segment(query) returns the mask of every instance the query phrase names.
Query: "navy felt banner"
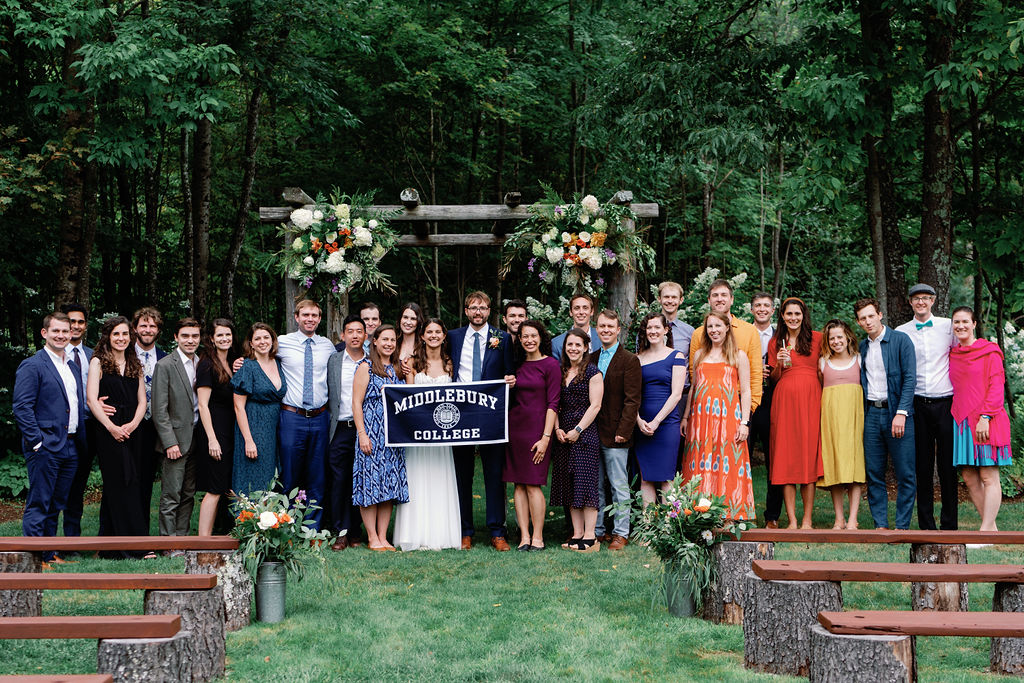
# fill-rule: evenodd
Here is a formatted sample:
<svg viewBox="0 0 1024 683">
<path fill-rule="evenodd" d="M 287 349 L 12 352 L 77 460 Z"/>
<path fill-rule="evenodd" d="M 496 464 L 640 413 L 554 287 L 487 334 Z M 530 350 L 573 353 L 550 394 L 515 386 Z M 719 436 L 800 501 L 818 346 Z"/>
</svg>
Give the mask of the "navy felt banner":
<svg viewBox="0 0 1024 683">
<path fill-rule="evenodd" d="M 390 384 L 383 387 L 386 445 L 391 447 L 416 446 L 488 444 L 508 442 L 507 406 L 508 402 L 508 385 L 502 380 L 476 382 L 420 385 Z"/>
</svg>

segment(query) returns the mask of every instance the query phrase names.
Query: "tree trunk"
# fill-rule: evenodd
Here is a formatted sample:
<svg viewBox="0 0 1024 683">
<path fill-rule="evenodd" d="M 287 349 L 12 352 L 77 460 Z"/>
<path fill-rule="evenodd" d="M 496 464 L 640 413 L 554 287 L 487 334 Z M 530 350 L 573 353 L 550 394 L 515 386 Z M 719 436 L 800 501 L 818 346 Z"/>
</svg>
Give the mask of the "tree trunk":
<svg viewBox="0 0 1024 683">
<path fill-rule="evenodd" d="M 222 596 L 226 631 L 237 631 L 249 625 L 253 590 L 252 580 L 244 568 L 239 558 L 231 552 L 219 551 L 187 551 L 185 557 L 185 574 L 216 574 L 218 578 L 217 584 L 222 590 Z"/>
<path fill-rule="evenodd" d="M 995 674 L 1018 676 L 1024 676 L 1024 638 L 992 638 L 990 655 L 991 669 Z M 1001 583 L 996 583 L 993 599 L 993 611 L 1012 612 L 1024 612 L 1024 585 L 1015 583 Z"/>
<path fill-rule="evenodd" d="M 136 205 L 133 185 L 129 176 L 127 167 L 123 163 L 117 167 L 117 182 L 120 217 L 120 234 L 117 251 L 119 262 L 117 308 L 112 310 L 127 311 L 131 309 L 133 276 L 131 267 L 135 251 L 126 246 L 136 244 Z"/>
<path fill-rule="evenodd" d="M 768 673 L 807 676 L 810 668 L 810 627 L 817 622 L 817 614 L 821 611 L 842 611 L 842 592 L 840 582 L 818 581 L 764 581 L 751 571 L 746 575 L 743 630 L 744 634 L 744 668 Z"/>
<path fill-rule="evenodd" d="M 187 131 L 183 127 L 180 133 L 179 144 L 179 164 L 180 184 L 182 196 L 182 232 L 183 252 L 185 260 L 184 267 L 184 272 L 186 276 L 185 288 L 186 298 L 190 308 L 194 309 L 195 293 L 194 252 L 194 236 L 192 212 L 192 190 L 188 172 L 189 164 L 189 144 Z"/>
<path fill-rule="evenodd" d="M 233 320 L 235 313 L 235 301 L 234 284 L 241 250 L 249 222 L 250 204 L 256 172 L 256 156 L 259 145 L 259 110 L 263 97 L 263 88 L 261 80 L 256 80 L 247 107 L 244 159 L 245 166 L 230 244 L 222 272 L 222 285 L 221 314 Z"/>
<path fill-rule="evenodd" d="M 728 541 L 714 546 L 712 552 L 718 573 L 717 579 L 704 593 L 700 616 L 706 620 L 716 623 L 742 624 L 744 619 L 744 587 L 746 574 L 751 571 L 752 561 L 756 559 L 770 560 L 774 558 L 774 544 L 738 541 Z"/>
<path fill-rule="evenodd" d="M 187 683 L 192 681 L 191 666 L 189 659 L 191 635 L 188 631 L 183 630 L 170 638 L 100 639 L 98 647 L 97 672 L 111 674 L 117 683 Z"/>
<path fill-rule="evenodd" d="M 913 611 L 968 611 L 968 588 L 966 583 L 944 582 L 915 582 L 911 584 L 912 607 Z M 966 548 L 965 544 L 911 544 L 910 561 L 914 563 L 943 564 L 967 564 Z"/>
<path fill-rule="evenodd" d="M 923 146 L 922 193 L 923 212 L 921 224 L 918 281 L 930 284 L 936 288 L 936 314 L 945 315 L 949 308 L 949 291 L 953 233 L 952 205 L 954 160 L 953 156 L 951 115 L 948 101 L 943 102 L 944 90 L 934 84 L 924 95 L 923 108 L 924 125 Z M 944 17 L 938 16 L 933 8 L 929 8 L 924 19 L 925 33 L 926 70 L 938 69 L 948 65 L 952 52 L 952 27 Z"/>
<path fill-rule="evenodd" d="M 225 629 L 223 591 L 220 586 L 204 590 L 146 590 L 144 600 L 144 615 L 159 615 L 176 614 L 181 616 L 181 630 L 190 632 L 188 659 L 191 664 L 191 677 L 193 681 L 205 681 L 223 676 L 225 667 Z"/>
<path fill-rule="evenodd" d="M 0 590 L 0 617 L 36 617 L 41 616 L 42 590 L 30 589 L 26 590 Z M 0 552 L 0 573 L 41 573 L 40 557 L 37 553 L 26 552 Z"/>
<path fill-rule="evenodd" d="M 212 164 L 212 122 L 206 118 L 201 118 L 197 123 L 193 145 L 192 176 L 193 265 L 195 294 L 192 304 L 192 315 L 201 321 L 206 318 L 208 305 L 208 281 L 210 210 Z"/>
<path fill-rule="evenodd" d="M 811 648 L 809 679 L 812 683 L 846 683 L 850 681 L 900 682 L 913 683 L 917 678 L 915 637 L 906 635 L 850 635 L 834 634 L 815 622 L 810 628 Z"/>
<path fill-rule="evenodd" d="M 163 155 L 161 150 L 153 160 L 153 147 L 158 144 L 162 150 L 162 141 L 152 140 L 146 152 L 147 162 L 143 173 L 144 229 L 142 244 L 144 252 L 144 275 L 142 291 L 144 301 L 148 306 L 156 303 L 158 274 L 157 269 L 156 246 L 159 211 L 159 183 L 162 176 L 162 165 Z"/>
<path fill-rule="evenodd" d="M 702 227 L 702 252 L 700 257 L 703 268 L 711 267 L 711 262 L 710 251 L 713 244 L 714 237 L 713 233 L 712 210 L 713 206 L 715 189 L 713 183 L 709 180 L 705 180 L 702 185 L 702 211 L 701 215 Z"/>
</svg>

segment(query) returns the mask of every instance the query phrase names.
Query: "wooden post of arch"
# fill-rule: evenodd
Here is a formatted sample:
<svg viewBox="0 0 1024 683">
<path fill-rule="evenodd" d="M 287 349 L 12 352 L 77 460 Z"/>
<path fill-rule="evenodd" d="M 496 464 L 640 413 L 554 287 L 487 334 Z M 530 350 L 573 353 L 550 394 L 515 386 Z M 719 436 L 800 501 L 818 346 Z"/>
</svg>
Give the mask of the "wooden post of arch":
<svg viewBox="0 0 1024 683">
<path fill-rule="evenodd" d="M 404 234 L 398 239 L 397 247 L 422 247 L 477 246 L 500 247 L 512 225 L 529 218 L 528 206 L 521 205 L 521 194 L 511 191 L 506 198 L 506 204 L 478 205 L 421 205 L 413 187 L 402 191 L 402 205 L 375 205 L 371 210 L 400 211 L 390 220 L 394 228 L 396 223 L 410 223 L 414 234 Z M 633 315 L 637 292 L 636 264 L 632 263 L 630 268 L 616 269 L 608 282 L 611 307 L 618 311 L 622 319 L 623 339 Z M 287 222 L 292 210 L 313 204 L 313 200 L 299 188 L 285 188 L 281 196 L 290 206 L 259 208 L 260 222 L 275 224 Z M 492 231 L 483 233 L 447 233 L 431 234 L 418 228 L 430 222 L 484 222 L 492 224 Z M 632 203 L 633 196 L 631 191 L 618 191 L 612 199 L 614 203 L 629 205 L 640 219 L 656 219 L 659 215 L 659 206 L 655 203 Z M 329 306 L 325 314 L 327 335 L 335 342 L 340 335 L 340 324 L 348 308 L 347 297 L 341 307 Z M 294 319 L 291 313 L 299 287 L 296 281 L 285 277 L 285 299 L 289 331 L 295 330 Z M 637 227 L 629 220 L 627 229 L 633 230 Z"/>
</svg>

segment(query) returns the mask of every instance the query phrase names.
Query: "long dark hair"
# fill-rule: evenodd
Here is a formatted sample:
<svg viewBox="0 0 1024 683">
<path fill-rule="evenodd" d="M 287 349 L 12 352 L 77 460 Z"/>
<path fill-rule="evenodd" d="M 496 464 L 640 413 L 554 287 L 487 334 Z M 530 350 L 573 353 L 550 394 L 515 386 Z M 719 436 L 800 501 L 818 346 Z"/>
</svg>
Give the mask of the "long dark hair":
<svg viewBox="0 0 1024 683">
<path fill-rule="evenodd" d="M 673 348 L 673 344 L 672 331 L 666 316 L 660 312 L 653 312 L 648 314 L 641 320 L 639 328 L 638 353 L 648 350 L 651 345 L 646 333 L 648 324 L 651 320 L 660 319 L 664 328 L 666 329 L 666 344 L 669 348 Z"/>
<path fill-rule="evenodd" d="M 216 347 L 213 339 L 217 327 L 227 327 L 232 333 L 232 342 L 227 353 L 227 361 L 229 368 L 238 356 L 237 347 L 237 336 L 232 321 L 226 318 L 215 318 L 204 331 L 202 348 L 200 354 L 200 360 L 206 359 L 211 365 L 216 382 L 222 384 L 231 380 L 231 374 L 218 360 Z"/>
<path fill-rule="evenodd" d="M 813 329 L 811 325 L 809 310 L 803 300 L 796 297 L 789 297 L 784 300 L 778 309 L 780 322 L 778 326 L 774 337 L 778 348 L 785 346 L 788 340 L 789 330 L 784 321 L 785 310 L 790 304 L 799 306 L 803 316 L 796 343 L 796 352 L 806 356 L 810 356 L 813 337 Z"/>
<path fill-rule="evenodd" d="M 119 375 L 120 371 L 114 359 L 114 351 L 111 344 L 111 336 L 115 328 L 122 324 L 127 326 L 130 337 L 128 347 L 124 350 L 125 364 L 124 377 L 138 378 L 143 376 L 143 367 L 137 356 L 135 349 L 136 335 L 128 319 L 123 316 L 114 316 L 104 321 L 101 328 L 100 338 L 93 352 L 94 357 L 99 359 L 101 371 L 105 374 Z"/>
<path fill-rule="evenodd" d="M 436 324 L 440 326 L 444 335 L 440 350 L 442 365 L 444 371 L 450 375 L 452 372 L 452 361 L 450 353 L 450 344 L 447 333 L 448 331 L 443 322 L 438 318 L 429 318 L 423 326 L 423 333 L 432 324 Z M 428 365 L 426 344 L 422 334 L 416 346 L 412 362 L 412 366 L 415 372 L 426 372 Z"/>
<path fill-rule="evenodd" d="M 541 354 L 549 356 L 552 355 L 552 346 L 551 337 L 545 326 L 539 321 L 531 319 L 523 322 L 517 339 L 517 344 L 521 349 L 525 358 L 526 353 L 524 348 L 522 348 L 522 331 L 523 327 L 529 327 L 535 329 L 540 336 L 540 343 L 538 349 Z"/>
<path fill-rule="evenodd" d="M 404 334 L 401 329 L 401 319 L 406 310 L 411 310 L 416 316 L 417 320 L 417 324 L 414 334 L 417 343 L 421 338 L 427 322 L 427 319 L 421 307 L 417 304 L 413 302 L 408 302 L 400 309 L 395 327 L 397 337 L 399 341 L 399 347 L 401 344 L 401 340 Z"/>
<path fill-rule="evenodd" d="M 369 356 L 371 365 L 370 370 L 373 374 L 382 377 L 388 377 L 384 364 L 376 348 L 375 343 L 384 332 L 391 331 L 396 335 L 396 342 L 395 349 L 392 353 L 389 359 L 393 367 L 398 367 L 401 361 L 400 357 L 400 348 L 398 332 L 394 326 L 386 324 L 382 324 L 375 330 L 371 336 L 371 342 L 369 348 Z M 395 370 L 396 374 L 399 370 Z"/>
<path fill-rule="evenodd" d="M 567 331 L 563 344 L 563 348 L 560 362 L 562 373 L 562 380 L 563 384 L 570 370 L 575 366 L 576 372 L 573 382 L 583 381 L 585 374 L 586 367 L 590 362 L 590 346 L 591 342 L 589 336 L 583 331 L 574 327 Z M 570 337 L 577 337 L 584 343 L 584 351 L 581 355 L 580 360 L 574 363 L 570 360 L 565 348 Z"/>
</svg>

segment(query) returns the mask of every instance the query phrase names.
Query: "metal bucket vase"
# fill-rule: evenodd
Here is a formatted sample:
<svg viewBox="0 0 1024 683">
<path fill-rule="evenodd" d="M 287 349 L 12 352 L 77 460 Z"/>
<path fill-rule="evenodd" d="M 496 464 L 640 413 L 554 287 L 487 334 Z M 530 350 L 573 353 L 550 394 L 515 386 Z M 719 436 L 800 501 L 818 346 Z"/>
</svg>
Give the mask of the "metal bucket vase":
<svg viewBox="0 0 1024 683">
<path fill-rule="evenodd" d="M 666 605 L 670 614 L 677 617 L 689 617 L 695 615 L 695 608 L 692 583 L 680 568 L 671 564 L 666 564 L 664 568 L 663 581 Z"/>
<path fill-rule="evenodd" d="M 283 562 L 265 561 L 258 568 L 255 590 L 257 620 L 266 623 L 276 623 L 282 621 L 285 617 L 286 587 L 287 572 Z"/>
</svg>

